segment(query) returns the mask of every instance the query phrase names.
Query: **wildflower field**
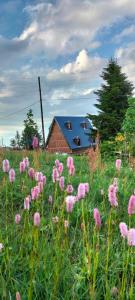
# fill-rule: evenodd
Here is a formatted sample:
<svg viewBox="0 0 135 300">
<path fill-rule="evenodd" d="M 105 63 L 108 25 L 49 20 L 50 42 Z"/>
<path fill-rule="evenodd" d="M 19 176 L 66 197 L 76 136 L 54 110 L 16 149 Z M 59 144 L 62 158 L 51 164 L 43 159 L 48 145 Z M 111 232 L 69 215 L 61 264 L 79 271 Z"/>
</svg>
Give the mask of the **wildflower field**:
<svg viewBox="0 0 135 300">
<path fill-rule="evenodd" d="M 100 162 L 93 168 L 87 156 L 70 157 L 63 155 L 50 155 L 37 150 L 29 152 L 22 151 L 16 152 L 0 151 L 0 299 L 33 300 L 75 300 L 126 299 L 135 300 L 135 294 L 135 170 L 125 161 L 110 159 Z"/>
</svg>

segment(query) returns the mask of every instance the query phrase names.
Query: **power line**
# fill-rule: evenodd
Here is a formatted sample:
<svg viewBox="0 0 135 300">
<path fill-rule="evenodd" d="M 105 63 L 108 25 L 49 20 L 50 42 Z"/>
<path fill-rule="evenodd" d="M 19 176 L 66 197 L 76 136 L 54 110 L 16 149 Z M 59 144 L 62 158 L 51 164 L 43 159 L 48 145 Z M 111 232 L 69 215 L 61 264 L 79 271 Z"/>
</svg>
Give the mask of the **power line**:
<svg viewBox="0 0 135 300">
<path fill-rule="evenodd" d="M 39 102 L 37 101 L 33 103 L 32 104 L 21 109 L 12 113 L 7 115 L 3 117 L 1 117 L 1 119 L 5 119 L 9 118 L 9 117 L 14 115 L 25 110 L 26 109 L 33 106 Z"/>
</svg>

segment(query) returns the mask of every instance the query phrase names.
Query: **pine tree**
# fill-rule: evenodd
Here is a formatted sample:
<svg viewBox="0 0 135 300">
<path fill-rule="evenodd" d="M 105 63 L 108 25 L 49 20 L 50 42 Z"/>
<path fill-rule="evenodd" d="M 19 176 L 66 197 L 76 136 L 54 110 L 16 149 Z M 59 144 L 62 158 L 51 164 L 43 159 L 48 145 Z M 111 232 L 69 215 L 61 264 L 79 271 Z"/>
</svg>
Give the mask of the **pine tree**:
<svg viewBox="0 0 135 300">
<path fill-rule="evenodd" d="M 28 149 L 32 149 L 32 144 L 33 138 L 34 136 L 38 137 L 40 143 L 41 139 L 41 136 L 38 130 L 38 127 L 36 123 L 33 118 L 33 113 L 31 109 L 30 109 L 28 113 L 27 112 L 27 117 L 24 121 L 24 129 L 22 133 L 21 141 L 21 145 L 25 148 Z"/>
<path fill-rule="evenodd" d="M 98 103 L 94 105 L 98 110 L 98 115 L 94 115 L 88 114 L 88 116 L 92 121 L 94 126 L 98 129 L 100 136 L 102 140 L 107 140 L 112 138 L 116 136 L 116 134 L 120 131 L 125 115 L 128 105 L 128 97 L 132 95 L 132 92 L 134 88 L 132 83 L 129 82 L 126 75 L 122 72 L 120 67 L 115 59 L 111 59 L 108 64 L 106 68 L 104 68 L 102 73 L 101 78 L 103 78 L 104 82 L 99 90 L 95 91 L 95 94 L 98 96 L 97 101 Z"/>
</svg>

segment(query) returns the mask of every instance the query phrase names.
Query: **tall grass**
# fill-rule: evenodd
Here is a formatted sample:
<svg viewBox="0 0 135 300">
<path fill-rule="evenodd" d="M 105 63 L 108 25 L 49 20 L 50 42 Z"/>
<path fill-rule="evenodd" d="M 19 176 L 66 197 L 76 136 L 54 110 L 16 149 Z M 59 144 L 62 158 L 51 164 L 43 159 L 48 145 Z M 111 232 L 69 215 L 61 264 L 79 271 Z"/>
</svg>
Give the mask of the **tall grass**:
<svg viewBox="0 0 135 300">
<path fill-rule="evenodd" d="M 119 230 L 119 223 L 124 222 L 131 227 L 135 227 L 135 215 L 130 216 L 130 225 L 127 211 L 128 201 L 135 188 L 135 173 L 126 162 L 122 162 L 122 167 L 119 175 L 116 170 L 114 161 L 101 162 L 101 158 L 95 166 L 97 159 L 97 155 L 94 162 L 90 164 L 90 160 L 86 156 L 74 157 L 76 171 L 74 176 L 69 176 L 66 164 L 66 157 L 61 155 L 56 157 L 64 163 L 63 175 L 65 178 L 65 188 L 69 182 L 73 185 L 75 195 L 80 182 L 88 182 L 90 186 L 90 190 L 85 198 L 75 203 L 72 213 L 67 213 L 66 209 L 65 200 L 66 194 L 65 189 L 61 191 L 58 183 L 52 183 L 52 169 L 56 158 L 55 155 L 50 155 L 37 151 L 29 153 L 25 152 L 0 152 L 0 242 L 4 247 L 0 253 L 0 299 L 15 299 L 16 292 L 19 291 L 21 299 L 36 300 L 38 299 L 57 300 L 118 299 L 135 299 L 135 252 L 134 247 L 127 246 L 127 241 L 122 239 Z M 35 181 L 29 178 L 27 170 L 21 174 L 19 172 L 19 163 L 25 156 L 29 156 L 30 164 L 37 171 L 41 171 L 47 176 L 47 182 L 43 190 L 38 199 L 31 202 L 30 206 L 30 210 L 24 210 L 24 200 L 26 196 L 30 194 L 31 188 L 35 186 Z M 108 187 L 113 181 L 114 177 L 118 177 L 118 207 L 112 209 L 108 200 Z M 11 168 L 12 166 L 16 172 L 16 179 L 14 183 L 9 182 L 8 174 L 3 173 L 2 168 L 2 162 L 5 158 L 9 159 Z M 93 215 L 93 210 L 96 206 L 99 209 L 102 222 L 101 228 L 97 229 L 94 222 Z M 33 216 L 36 211 L 40 212 L 41 220 L 40 226 L 33 226 Z M 21 220 L 19 224 L 15 224 L 15 215 L 19 213 L 21 216 Z M 49 194 L 53 196 L 53 205 L 48 202 Z M 63 225 L 66 219 L 69 224 L 68 228 Z"/>
</svg>

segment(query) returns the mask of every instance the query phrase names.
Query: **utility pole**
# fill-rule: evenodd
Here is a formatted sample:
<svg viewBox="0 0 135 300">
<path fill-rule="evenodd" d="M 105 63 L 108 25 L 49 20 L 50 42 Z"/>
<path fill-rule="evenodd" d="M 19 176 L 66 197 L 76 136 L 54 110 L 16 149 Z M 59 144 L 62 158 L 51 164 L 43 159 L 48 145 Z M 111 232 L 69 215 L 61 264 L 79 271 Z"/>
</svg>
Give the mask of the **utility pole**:
<svg viewBox="0 0 135 300">
<path fill-rule="evenodd" d="M 43 110 L 42 101 L 41 86 L 40 81 L 40 77 L 38 77 L 39 92 L 40 98 L 40 102 L 41 116 L 42 130 L 43 140 L 43 144 L 45 150 L 45 134 L 44 125 Z"/>
</svg>

